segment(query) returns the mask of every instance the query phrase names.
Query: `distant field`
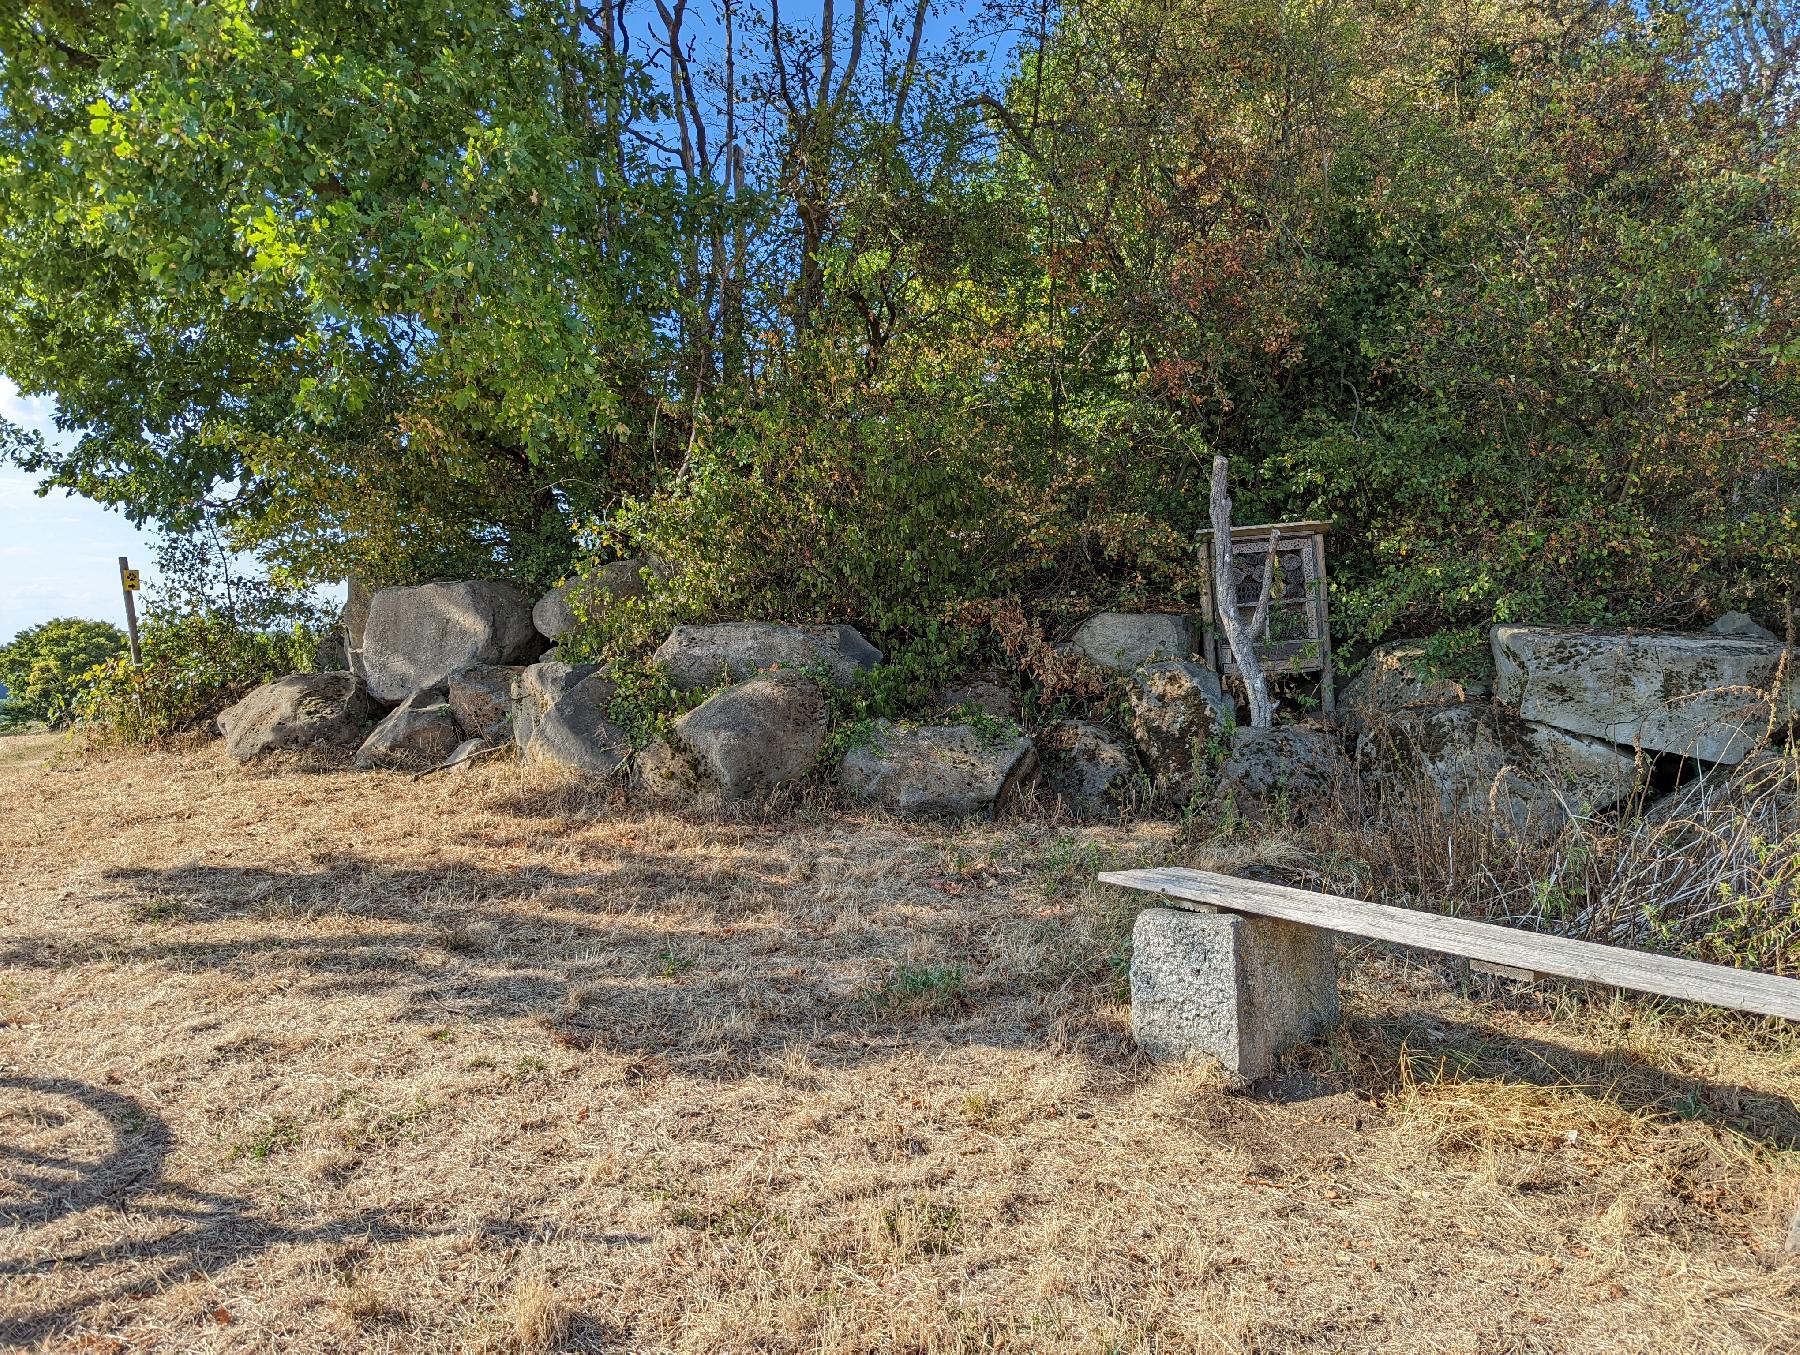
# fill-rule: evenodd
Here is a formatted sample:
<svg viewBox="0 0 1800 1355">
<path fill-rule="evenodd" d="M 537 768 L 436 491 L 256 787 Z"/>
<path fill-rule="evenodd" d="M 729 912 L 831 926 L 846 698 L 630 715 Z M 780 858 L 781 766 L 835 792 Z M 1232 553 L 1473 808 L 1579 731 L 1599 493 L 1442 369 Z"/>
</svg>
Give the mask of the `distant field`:
<svg viewBox="0 0 1800 1355">
<path fill-rule="evenodd" d="M 232 767 L 213 744 L 165 754 L 32 764 L 11 738 L 0 750 L 0 1347 L 49 1350 L 630 1351 L 1792 1351 L 1800 1264 L 1779 1249 L 1800 1191 L 1800 1035 L 1773 1022 L 1560 992 L 1470 989 L 1451 967 L 1364 950 L 1347 959 L 1347 1022 L 1257 1096 L 1224 1095 L 1204 1069 L 1149 1066 L 1131 1043 L 1120 972 L 1133 903 L 1086 883 L 1100 866 L 1184 858 L 1169 826 L 1067 830 L 1032 823 L 940 832 L 805 804 L 786 816 L 728 822 L 643 812 L 540 772 L 502 764 L 431 778 Z"/>
<path fill-rule="evenodd" d="M 0 733 L 0 769 L 35 766 L 50 758 L 66 741 L 65 736 L 55 732 L 33 731 L 20 733 Z"/>
</svg>

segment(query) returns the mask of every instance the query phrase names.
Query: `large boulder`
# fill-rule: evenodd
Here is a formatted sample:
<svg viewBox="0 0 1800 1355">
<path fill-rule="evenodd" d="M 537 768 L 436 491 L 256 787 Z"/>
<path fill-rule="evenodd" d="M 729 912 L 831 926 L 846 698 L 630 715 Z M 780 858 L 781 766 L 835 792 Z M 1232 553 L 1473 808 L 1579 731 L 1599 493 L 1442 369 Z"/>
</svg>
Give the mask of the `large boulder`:
<svg viewBox="0 0 1800 1355">
<path fill-rule="evenodd" d="M 1379 647 L 1369 655 L 1360 672 L 1336 696 L 1340 722 L 1350 734 L 1361 734 L 1370 724 L 1407 710 L 1489 700 L 1493 685 L 1486 678 L 1451 678 L 1430 672 L 1427 646 L 1421 641 L 1401 641 Z"/>
<path fill-rule="evenodd" d="M 1239 808 L 1251 814 L 1280 800 L 1299 810 L 1331 798 L 1353 779 L 1354 772 L 1339 736 L 1309 725 L 1289 724 L 1266 729 L 1240 728 L 1234 732 L 1232 747 L 1219 768 L 1219 788 L 1232 795 Z"/>
<path fill-rule="evenodd" d="M 803 779 L 811 772 L 825 739 L 829 717 L 825 700 L 817 684 L 801 673 L 781 671 L 763 674 L 718 692 L 673 722 L 671 744 L 688 755 L 698 779 L 728 800 L 740 799 Z"/>
<path fill-rule="evenodd" d="M 524 595 L 510 584 L 481 581 L 461 581 L 380 590 L 372 597 L 361 649 L 361 663 L 372 694 L 392 704 L 418 691 L 442 684 L 454 674 L 476 665 L 504 665 L 530 662 L 542 648 L 542 642 L 531 622 L 531 605 Z"/>
<path fill-rule="evenodd" d="M 1072 808 L 1093 815 L 1110 816 L 1118 811 L 1122 797 L 1128 792 L 1136 778 L 1136 765 L 1129 746 L 1105 728 L 1085 721 L 1065 719 L 1048 729 L 1039 741 L 1045 787 Z"/>
<path fill-rule="evenodd" d="M 590 619 L 615 601 L 645 596 L 647 590 L 643 576 L 648 563 L 640 558 L 609 562 L 592 573 L 567 580 L 543 596 L 532 609 L 532 619 L 537 631 L 554 641 L 573 628 L 578 622 L 577 610 Z"/>
<path fill-rule="evenodd" d="M 576 665 L 546 659 L 517 671 L 511 689 L 511 716 L 514 739 L 521 752 L 528 748 L 538 722 L 546 712 L 574 687 L 597 672 L 597 666 L 590 664 Z"/>
<path fill-rule="evenodd" d="M 416 770 L 439 765 L 449 758 L 465 738 L 441 686 L 413 694 L 386 716 L 370 733 L 356 754 L 355 765 L 363 770 L 383 768 Z"/>
<path fill-rule="evenodd" d="M 1130 672 L 1146 664 L 1161 660 L 1187 660 L 1196 652 L 1193 622 L 1186 616 L 1166 614 L 1101 613 L 1086 619 L 1073 634 L 1071 642 L 1096 663 L 1121 672 Z"/>
<path fill-rule="evenodd" d="M 1731 764 L 1742 760 L 1769 727 L 1773 699 L 1777 725 L 1786 725 L 1800 708 L 1800 677 L 1791 658 L 1783 692 L 1774 692 L 1783 646 L 1754 638 L 1714 634 L 1639 633 L 1562 627 L 1498 625 L 1490 633 L 1496 665 L 1495 697 L 1531 721 L 1622 745 Z"/>
<path fill-rule="evenodd" d="M 535 721 L 523 754 L 527 761 L 555 765 L 595 776 L 611 776 L 628 766 L 632 752 L 629 737 L 608 717 L 608 708 L 616 689 L 611 681 L 592 674 L 575 683 Z"/>
<path fill-rule="evenodd" d="M 1029 738 L 1011 732 L 990 736 L 968 724 L 903 728 L 884 720 L 875 722 L 868 741 L 851 749 L 838 772 L 841 784 L 853 795 L 906 815 L 964 817 L 978 814 L 991 816 L 1034 785 L 1039 771 L 1035 746 Z"/>
<path fill-rule="evenodd" d="M 1636 790 L 1643 770 L 1632 753 L 1607 742 L 1524 721 L 1484 705 L 1467 704 L 1404 712 L 1359 740 L 1358 755 L 1379 780 L 1393 771 L 1410 768 L 1436 788 L 1443 808 L 1483 816 L 1497 812 L 1508 830 L 1530 841 L 1554 835 L 1570 817 L 1611 808 Z"/>
<path fill-rule="evenodd" d="M 1224 695 L 1217 673 L 1199 664 L 1180 660 L 1148 664 L 1131 675 L 1127 692 L 1132 712 L 1132 735 L 1150 768 L 1159 792 L 1173 799 L 1185 799 L 1194 787 L 1196 760 L 1203 760 L 1211 745 L 1221 746 L 1235 724 L 1235 707 Z"/>
<path fill-rule="evenodd" d="M 832 684 L 847 687 L 881 662 L 883 655 L 853 627 L 846 625 L 805 626 L 758 622 L 732 622 L 709 625 L 678 625 L 652 656 L 679 690 L 694 690 L 741 682 L 760 671 L 778 667 L 821 671 Z"/>
<path fill-rule="evenodd" d="M 311 674 L 295 674 L 260 687 L 217 716 L 216 723 L 231 756 L 242 763 L 276 750 L 321 748 L 346 751 L 358 747 L 385 711 L 355 674 L 346 671 Z"/>
<path fill-rule="evenodd" d="M 479 738 L 488 744 L 499 744 L 512 736 L 513 688 L 526 669 L 519 665 L 477 665 L 453 675 L 447 685 L 448 704 L 465 736 Z"/>
</svg>

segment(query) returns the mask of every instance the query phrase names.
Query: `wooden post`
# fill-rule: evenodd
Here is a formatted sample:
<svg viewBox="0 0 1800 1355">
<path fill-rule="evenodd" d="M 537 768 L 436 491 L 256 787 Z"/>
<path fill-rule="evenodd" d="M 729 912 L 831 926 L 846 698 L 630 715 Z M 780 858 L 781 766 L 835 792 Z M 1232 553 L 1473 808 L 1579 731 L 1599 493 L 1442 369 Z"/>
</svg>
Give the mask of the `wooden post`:
<svg viewBox="0 0 1800 1355">
<path fill-rule="evenodd" d="M 134 666 L 142 664 L 134 593 L 138 583 L 137 572 L 130 569 L 128 557 L 120 556 L 118 560 L 128 631 L 130 652 Z"/>
</svg>

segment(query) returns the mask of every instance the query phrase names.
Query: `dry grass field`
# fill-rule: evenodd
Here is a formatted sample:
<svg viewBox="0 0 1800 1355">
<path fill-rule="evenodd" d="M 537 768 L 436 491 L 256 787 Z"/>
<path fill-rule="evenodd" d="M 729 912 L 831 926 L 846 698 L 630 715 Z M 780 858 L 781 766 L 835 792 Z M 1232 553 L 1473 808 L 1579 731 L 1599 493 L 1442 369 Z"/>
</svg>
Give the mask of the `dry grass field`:
<svg viewBox="0 0 1800 1355">
<path fill-rule="evenodd" d="M 1151 1067 L 1131 1045 L 1119 969 L 1134 902 L 1086 883 L 1101 865 L 1191 858 L 1168 827 L 1070 828 L 1022 821 L 956 831 L 903 825 L 812 803 L 733 821 L 652 814 L 512 764 L 429 778 L 230 766 L 215 744 L 151 754 L 0 762 L 0 1349 L 93 1351 L 1361 1351 L 1402 1352 L 1791 1351 L 1800 1346 L 1800 1260 L 1781 1249 L 1800 1191 L 1800 1033 L 1776 1023 L 1556 989 L 1515 992 L 1432 960 L 1364 950 L 1346 956 L 1346 1022 L 1254 1095 L 1226 1095 L 1203 1067 Z"/>
</svg>

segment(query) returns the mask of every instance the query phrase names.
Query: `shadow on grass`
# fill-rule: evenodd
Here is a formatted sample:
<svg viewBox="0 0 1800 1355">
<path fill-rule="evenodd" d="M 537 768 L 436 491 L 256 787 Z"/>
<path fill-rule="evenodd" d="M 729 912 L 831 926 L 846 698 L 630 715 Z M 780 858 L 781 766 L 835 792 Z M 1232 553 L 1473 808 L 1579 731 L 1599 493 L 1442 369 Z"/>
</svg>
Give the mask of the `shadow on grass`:
<svg viewBox="0 0 1800 1355">
<path fill-rule="evenodd" d="M 1253 1085 L 1250 1096 L 1272 1104 L 1295 1103 L 1346 1091 L 1381 1100 L 1398 1090 L 1406 1076 L 1420 1086 L 1489 1083 L 1537 1087 L 1585 1097 L 1630 1114 L 1664 1122 L 1696 1121 L 1780 1153 L 1800 1151 L 1800 1110 L 1790 1098 L 1733 1082 L 1672 1072 L 1622 1050 L 1591 1051 L 1544 1038 L 1493 1029 L 1477 1022 L 1445 1020 L 1440 1014 L 1404 1010 L 1380 1021 L 1358 1016 L 1345 1020 L 1329 1040 L 1295 1051 L 1279 1074 Z"/>
</svg>

